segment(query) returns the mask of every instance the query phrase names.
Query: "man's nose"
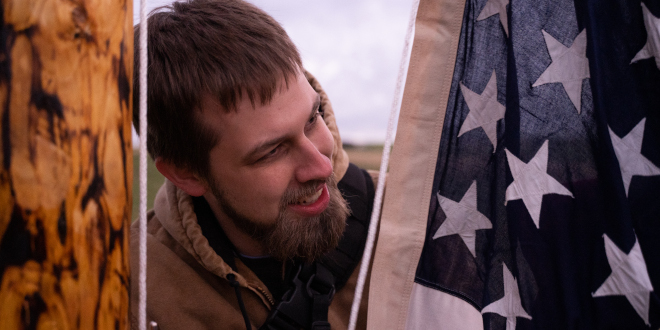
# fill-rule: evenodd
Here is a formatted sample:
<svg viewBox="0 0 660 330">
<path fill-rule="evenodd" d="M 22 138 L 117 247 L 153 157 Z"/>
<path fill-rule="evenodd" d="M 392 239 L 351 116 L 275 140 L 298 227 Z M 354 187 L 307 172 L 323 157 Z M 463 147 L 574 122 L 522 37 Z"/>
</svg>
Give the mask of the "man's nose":
<svg viewBox="0 0 660 330">
<path fill-rule="evenodd" d="M 330 155 L 325 155 L 310 139 L 305 139 L 301 145 L 301 151 L 299 155 L 298 164 L 296 171 L 296 180 L 300 183 L 319 180 L 324 181 L 332 174 L 333 169 L 332 164 L 330 159 Z"/>
</svg>

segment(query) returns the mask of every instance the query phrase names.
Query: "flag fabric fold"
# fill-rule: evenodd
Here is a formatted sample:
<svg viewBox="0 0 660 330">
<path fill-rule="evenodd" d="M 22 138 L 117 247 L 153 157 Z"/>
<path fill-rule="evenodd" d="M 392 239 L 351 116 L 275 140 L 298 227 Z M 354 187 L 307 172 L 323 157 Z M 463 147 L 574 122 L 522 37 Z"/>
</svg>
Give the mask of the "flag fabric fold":
<svg viewBox="0 0 660 330">
<path fill-rule="evenodd" d="M 660 323 L 660 164 L 660 1 L 616 0 L 422 0 L 418 12 L 415 37 L 383 210 L 381 229 L 372 272 L 369 317 L 369 328 L 426 329 L 658 329 Z"/>
</svg>

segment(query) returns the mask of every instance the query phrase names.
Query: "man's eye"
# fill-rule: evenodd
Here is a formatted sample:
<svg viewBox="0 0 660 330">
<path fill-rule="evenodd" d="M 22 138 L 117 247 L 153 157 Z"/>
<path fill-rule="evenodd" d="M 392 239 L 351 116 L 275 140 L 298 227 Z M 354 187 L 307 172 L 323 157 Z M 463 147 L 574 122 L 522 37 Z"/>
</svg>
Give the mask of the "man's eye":
<svg viewBox="0 0 660 330">
<path fill-rule="evenodd" d="M 275 159 L 280 156 L 285 150 L 285 149 L 282 145 L 278 145 L 278 146 L 272 149 L 256 161 L 256 163 L 268 162 L 269 161 Z"/>
<path fill-rule="evenodd" d="M 279 146 L 271 150 L 265 155 L 263 156 L 266 158 L 271 157 L 277 154 L 279 149 L 281 148 Z"/>
<path fill-rule="evenodd" d="M 314 124 L 321 113 L 318 111 L 308 120 L 307 124 L 308 126 Z"/>
</svg>

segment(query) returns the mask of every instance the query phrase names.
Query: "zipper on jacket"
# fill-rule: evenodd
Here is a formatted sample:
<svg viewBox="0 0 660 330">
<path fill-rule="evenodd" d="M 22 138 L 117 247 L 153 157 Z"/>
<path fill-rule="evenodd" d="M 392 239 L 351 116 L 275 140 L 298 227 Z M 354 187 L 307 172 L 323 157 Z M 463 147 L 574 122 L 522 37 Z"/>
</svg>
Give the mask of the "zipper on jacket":
<svg viewBox="0 0 660 330">
<path fill-rule="evenodd" d="M 263 289 L 259 286 L 255 286 L 267 299 L 271 305 L 271 307 L 275 305 L 275 303 L 272 297 Z"/>
</svg>

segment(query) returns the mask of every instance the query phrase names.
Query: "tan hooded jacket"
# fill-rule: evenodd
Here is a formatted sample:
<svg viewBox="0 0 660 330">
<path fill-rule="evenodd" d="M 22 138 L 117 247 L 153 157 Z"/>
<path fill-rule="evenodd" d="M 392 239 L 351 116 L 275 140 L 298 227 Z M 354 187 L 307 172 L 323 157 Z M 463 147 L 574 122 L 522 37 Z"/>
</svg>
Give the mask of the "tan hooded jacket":
<svg viewBox="0 0 660 330">
<path fill-rule="evenodd" d="M 153 209 L 148 213 L 147 246 L 147 321 L 156 321 L 160 330 L 177 329 L 246 329 L 234 289 L 225 278 L 232 272 L 241 286 L 241 293 L 253 330 L 263 324 L 275 302 L 270 292 L 254 273 L 236 258 L 237 273 L 212 249 L 198 224 L 191 197 L 167 180 L 157 194 Z M 342 146 L 333 111 L 327 96 L 312 75 L 306 74 L 313 88 L 321 94 L 321 106 L 325 111 L 324 119 L 334 138 L 336 152 L 332 158 L 335 174 L 339 181 L 347 171 L 348 157 Z M 348 327 L 349 316 L 359 269 L 359 264 L 345 286 L 334 296 L 328 315 L 328 319 L 333 329 L 344 329 Z M 131 321 L 133 329 L 137 329 L 138 301 L 138 231 L 137 220 L 131 227 Z M 358 328 L 366 328 L 367 286 L 365 288 L 358 321 Z"/>
</svg>

